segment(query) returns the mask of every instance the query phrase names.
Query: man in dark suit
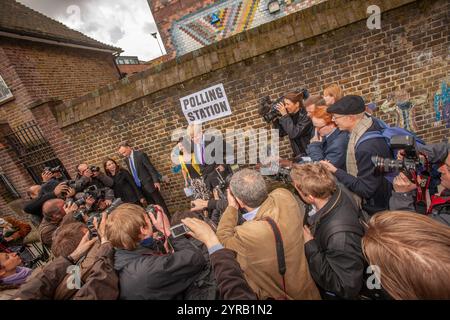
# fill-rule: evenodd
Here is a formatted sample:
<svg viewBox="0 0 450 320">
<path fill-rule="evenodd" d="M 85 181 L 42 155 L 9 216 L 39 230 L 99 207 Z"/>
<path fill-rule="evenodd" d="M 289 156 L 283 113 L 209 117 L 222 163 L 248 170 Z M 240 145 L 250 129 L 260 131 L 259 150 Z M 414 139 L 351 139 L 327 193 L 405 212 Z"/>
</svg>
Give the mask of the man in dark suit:
<svg viewBox="0 0 450 320">
<path fill-rule="evenodd" d="M 170 214 L 165 202 L 160 192 L 160 185 L 157 171 L 151 163 L 146 153 L 135 150 L 131 147 L 127 141 L 122 141 L 119 145 L 118 153 L 127 158 L 124 160 L 136 184 L 141 191 L 148 202 L 154 204 L 160 205 L 170 218 Z"/>
</svg>

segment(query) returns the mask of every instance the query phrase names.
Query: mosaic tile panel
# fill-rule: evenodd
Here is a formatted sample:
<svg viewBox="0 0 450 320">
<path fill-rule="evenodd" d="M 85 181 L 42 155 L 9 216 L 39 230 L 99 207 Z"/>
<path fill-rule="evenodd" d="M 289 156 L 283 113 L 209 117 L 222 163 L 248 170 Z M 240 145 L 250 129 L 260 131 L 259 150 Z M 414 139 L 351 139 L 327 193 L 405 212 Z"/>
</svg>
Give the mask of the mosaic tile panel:
<svg viewBox="0 0 450 320">
<path fill-rule="evenodd" d="M 172 40 L 179 56 L 189 52 L 214 43 L 233 35 L 258 26 L 265 23 L 278 19 L 286 15 L 327 0 L 290 0 L 280 1 L 281 5 L 280 10 L 276 13 L 270 14 L 268 10 L 268 5 L 271 0 L 228 0 L 218 2 L 208 7 L 204 8 L 177 21 L 173 24 L 171 30 Z M 219 18 L 216 23 L 212 23 L 215 18 Z"/>
</svg>

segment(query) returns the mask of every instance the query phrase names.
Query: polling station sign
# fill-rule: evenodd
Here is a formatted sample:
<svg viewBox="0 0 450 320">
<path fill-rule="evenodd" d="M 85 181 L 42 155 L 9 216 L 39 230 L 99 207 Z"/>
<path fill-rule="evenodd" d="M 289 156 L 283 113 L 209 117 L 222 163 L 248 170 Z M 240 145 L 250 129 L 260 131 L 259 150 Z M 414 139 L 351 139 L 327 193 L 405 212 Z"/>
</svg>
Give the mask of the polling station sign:
<svg viewBox="0 0 450 320">
<path fill-rule="evenodd" d="M 202 123 L 227 116 L 232 114 L 230 106 L 222 83 L 217 85 L 213 86 L 184 97 L 180 99 L 182 110 L 189 124 L 194 123 Z"/>
</svg>

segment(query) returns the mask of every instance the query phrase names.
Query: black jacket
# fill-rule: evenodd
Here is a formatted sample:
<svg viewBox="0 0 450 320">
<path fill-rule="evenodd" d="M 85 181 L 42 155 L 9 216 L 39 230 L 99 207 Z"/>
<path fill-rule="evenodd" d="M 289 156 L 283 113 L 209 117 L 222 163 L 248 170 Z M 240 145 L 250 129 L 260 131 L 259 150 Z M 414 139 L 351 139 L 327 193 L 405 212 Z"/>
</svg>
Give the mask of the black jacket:
<svg viewBox="0 0 450 320">
<path fill-rule="evenodd" d="M 130 173 L 124 169 L 120 169 L 115 176 L 112 177 L 114 182 L 113 189 L 115 198 L 121 198 L 123 202 L 130 203 L 134 203 L 139 204 L 139 200 L 143 197 L 142 193 L 136 185 L 134 180 Z"/>
<path fill-rule="evenodd" d="M 185 290 L 194 282 L 199 272 L 202 271 L 206 263 L 201 250 L 195 247 L 186 238 L 177 238 L 172 241 L 175 252 L 171 254 L 163 255 L 156 255 L 152 249 L 140 247 L 132 251 L 117 249 L 115 255 L 115 270 L 119 273 L 120 289 L 120 299 L 131 300 L 167 300 L 180 298 Z"/>
<path fill-rule="evenodd" d="M 105 195 L 105 199 L 111 200 L 114 199 L 114 193 L 111 188 L 114 183 L 112 178 L 108 176 L 101 172 L 100 172 L 98 176 L 90 178 L 83 176 L 77 175 L 75 182 L 75 188 L 76 192 L 83 192 L 87 188 L 91 186 L 95 186 L 99 189 L 106 189 Z"/>
<path fill-rule="evenodd" d="M 349 193 L 339 186 L 337 190 L 326 205 L 315 214 L 307 219 L 310 226 L 314 239 L 305 244 L 305 254 L 307 258 L 311 275 L 318 286 L 323 290 L 331 292 L 342 298 L 349 299 L 356 298 L 360 291 L 363 284 L 364 260 L 361 247 L 361 239 L 364 233 L 363 227 L 359 221 L 359 212 Z"/>
<path fill-rule="evenodd" d="M 159 182 L 158 173 L 150 161 L 146 153 L 141 151 L 133 150 L 133 154 L 135 167 L 139 179 L 141 183 L 141 188 L 147 192 L 151 193 L 155 191 L 154 183 Z M 131 157 L 124 160 L 129 172 L 132 174 L 132 170 L 130 166 Z"/>
<path fill-rule="evenodd" d="M 41 185 L 41 194 L 45 194 L 48 193 L 53 192 L 57 185 L 61 183 L 66 180 L 63 178 L 53 178 Z"/>
<path fill-rule="evenodd" d="M 48 193 L 43 194 L 41 193 L 37 198 L 30 201 L 26 204 L 23 210 L 27 213 L 33 215 L 40 217 L 42 217 L 42 207 L 44 203 L 48 200 L 56 198 L 56 196 L 53 191 Z"/>
<path fill-rule="evenodd" d="M 383 158 L 393 158 L 392 152 L 385 140 L 382 138 L 374 138 L 366 141 L 360 144 L 355 153 L 358 171 L 357 178 L 338 168 L 335 175 L 342 184 L 351 191 L 360 196 L 363 200 L 362 205 L 363 209 L 371 215 L 380 211 L 388 210 L 389 206 L 389 200 L 392 190 L 392 184 L 381 174 L 377 174 L 374 170 L 375 168 L 371 158 L 377 155 Z M 374 121 L 373 125 L 366 131 L 380 131 L 381 129 L 378 124 Z"/>
<path fill-rule="evenodd" d="M 297 158 L 306 155 L 306 149 L 314 132 L 314 128 L 311 120 L 308 116 L 304 108 L 301 108 L 297 113 L 293 114 L 288 114 L 284 116 L 279 119 L 279 124 L 282 130 L 288 135 L 295 158 Z"/>
</svg>

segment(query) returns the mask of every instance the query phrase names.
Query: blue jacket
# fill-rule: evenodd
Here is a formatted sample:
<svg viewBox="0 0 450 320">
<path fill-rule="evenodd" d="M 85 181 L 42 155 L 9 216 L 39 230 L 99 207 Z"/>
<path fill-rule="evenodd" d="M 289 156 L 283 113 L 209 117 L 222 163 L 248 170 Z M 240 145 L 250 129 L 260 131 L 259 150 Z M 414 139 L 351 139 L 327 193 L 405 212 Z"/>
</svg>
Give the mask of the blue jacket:
<svg viewBox="0 0 450 320">
<path fill-rule="evenodd" d="M 308 145 L 307 150 L 306 149 L 307 154 L 313 161 L 328 160 L 337 168 L 344 170 L 346 170 L 346 155 L 349 138 L 348 132 L 342 131 L 337 128 L 328 137 L 324 137 L 323 142 L 314 142 Z"/>
</svg>

